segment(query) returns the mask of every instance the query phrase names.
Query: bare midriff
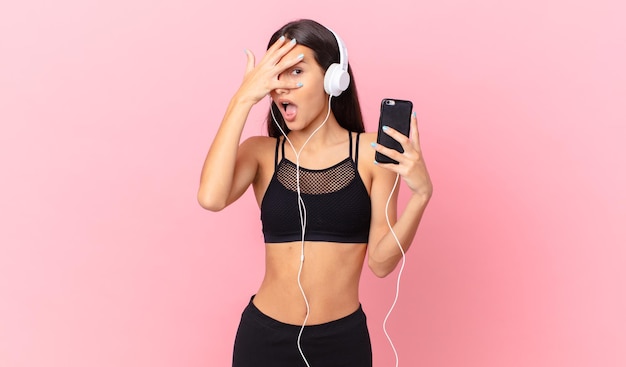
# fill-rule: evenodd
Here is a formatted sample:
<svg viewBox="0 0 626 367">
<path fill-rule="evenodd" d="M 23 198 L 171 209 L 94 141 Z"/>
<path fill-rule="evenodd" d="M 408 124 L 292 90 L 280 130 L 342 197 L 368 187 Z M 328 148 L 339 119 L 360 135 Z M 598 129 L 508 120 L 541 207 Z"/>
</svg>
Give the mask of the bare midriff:
<svg viewBox="0 0 626 367">
<path fill-rule="evenodd" d="M 315 325 L 336 320 L 355 312 L 359 306 L 359 282 L 367 246 L 363 244 L 353 244 L 318 242 L 306 242 L 304 248 L 304 260 L 300 280 L 308 301 L 310 311 L 306 325 Z M 298 273 L 300 268 L 301 250 L 301 242 L 277 243 L 266 244 L 266 269 L 263 281 L 253 301 L 256 307 L 267 316 L 287 324 L 302 325 L 307 313 L 307 307 L 298 283 Z"/>
</svg>

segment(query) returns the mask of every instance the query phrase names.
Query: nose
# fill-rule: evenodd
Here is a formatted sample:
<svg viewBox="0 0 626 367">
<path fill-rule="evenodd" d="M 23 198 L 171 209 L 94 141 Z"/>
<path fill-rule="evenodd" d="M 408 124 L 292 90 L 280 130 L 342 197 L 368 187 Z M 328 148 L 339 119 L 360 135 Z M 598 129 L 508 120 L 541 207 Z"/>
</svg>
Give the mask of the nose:
<svg viewBox="0 0 626 367">
<path fill-rule="evenodd" d="M 286 71 L 285 71 L 280 74 L 279 74 L 277 79 L 281 82 L 286 82 L 290 81 L 290 74 Z M 280 95 L 284 95 L 289 93 L 291 89 L 284 87 L 280 87 L 282 88 L 277 88 L 274 90 L 276 94 Z"/>
<path fill-rule="evenodd" d="M 284 95 L 289 93 L 289 89 L 287 88 L 277 88 L 273 91 L 278 95 Z"/>
</svg>

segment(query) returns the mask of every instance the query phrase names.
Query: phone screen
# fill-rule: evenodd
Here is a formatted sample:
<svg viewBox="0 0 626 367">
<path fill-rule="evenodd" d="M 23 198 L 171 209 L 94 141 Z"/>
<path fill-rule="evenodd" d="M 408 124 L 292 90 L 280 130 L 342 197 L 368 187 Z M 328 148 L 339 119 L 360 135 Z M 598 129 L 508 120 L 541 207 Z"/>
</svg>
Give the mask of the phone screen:
<svg viewBox="0 0 626 367">
<path fill-rule="evenodd" d="M 378 130 L 377 143 L 402 153 L 404 151 L 400 143 L 382 131 L 382 127 L 387 126 L 391 127 L 408 137 L 410 128 L 410 122 L 413 106 L 412 101 L 384 98 L 381 103 Z M 375 158 L 377 162 L 384 163 L 391 163 L 398 164 L 398 162 L 376 151 Z"/>
</svg>

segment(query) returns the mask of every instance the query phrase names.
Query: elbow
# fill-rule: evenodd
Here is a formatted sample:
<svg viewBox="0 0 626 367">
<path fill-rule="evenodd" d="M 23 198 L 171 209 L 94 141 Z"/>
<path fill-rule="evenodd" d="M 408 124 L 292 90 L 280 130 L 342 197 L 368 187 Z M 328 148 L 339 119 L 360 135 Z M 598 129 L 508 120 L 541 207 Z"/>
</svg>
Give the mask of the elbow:
<svg viewBox="0 0 626 367">
<path fill-rule="evenodd" d="M 380 278 L 384 278 L 390 274 L 393 271 L 394 267 L 391 267 L 382 262 L 379 262 L 375 260 L 370 256 L 369 258 L 368 256 L 368 266 L 369 268 L 376 277 Z"/>
<path fill-rule="evenodd" d="M 201 207 L 205 209 L 213 212 L 217 212 L 223 210 L 226 206 L 225 201 L 217 199 L 213 196 L 204 194 L 200 191 L 197 196 L 197 200 Z"/>
</svg>

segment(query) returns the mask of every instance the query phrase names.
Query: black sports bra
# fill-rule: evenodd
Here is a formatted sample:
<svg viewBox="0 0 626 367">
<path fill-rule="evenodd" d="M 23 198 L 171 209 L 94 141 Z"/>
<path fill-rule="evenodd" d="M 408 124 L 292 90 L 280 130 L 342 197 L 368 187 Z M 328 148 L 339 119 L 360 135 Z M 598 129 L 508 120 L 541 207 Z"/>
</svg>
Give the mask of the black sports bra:
<svg viewBox="0 0 626 367">
<path fill-rule="evenodd" d="M 313 170 L 300 167 L 300 191 L 306 210 L 306 221 L 305 240 L 346 243 L 368 243 L 371 215 L 371 201 L 366 188 L 358 172 L 358 149 L 360 134 L 356 134 L 356 147 L 353 161 L 352 156 L 352 133 L 349 133 L 350 150 L 347 158 L 329 168 L 317 170 Z M 297 200 L 296 165 L 284 157 L 285 138 L 282 143 L 282 159 L 278 160 L 279 155 L 280 139 L 277 138 L 275 158 L 275 171 L 261 202 L 261 219 L 265 243 L 279 243 L 301 241 L 302 231 Z"/>
</svg>

